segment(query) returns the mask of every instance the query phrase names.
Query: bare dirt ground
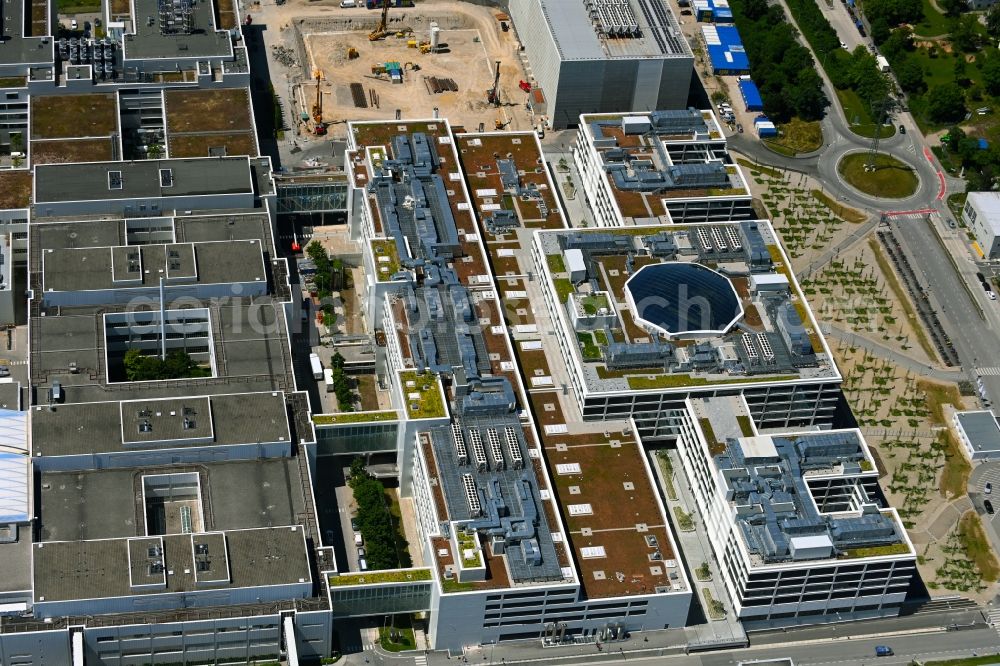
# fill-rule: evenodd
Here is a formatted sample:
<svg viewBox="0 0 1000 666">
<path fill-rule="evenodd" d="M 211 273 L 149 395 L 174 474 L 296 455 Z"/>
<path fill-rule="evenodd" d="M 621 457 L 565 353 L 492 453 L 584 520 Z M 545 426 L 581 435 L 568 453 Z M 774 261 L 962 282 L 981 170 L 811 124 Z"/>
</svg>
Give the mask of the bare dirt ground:
<svg viewBox="0 0 1000 666">
<path fill-rule="evenodd" d="M 416 8 L 389 9 L 388 37 L 371 43 L 367 36 L 379 19 L 379 11 L 360 8 L 340 8 L 335 0 L 292 0 L 280 6 L 268 2 L 248 7 L 256 23 L 266 23 L 269 64 L 275 91 L 284 101 L 289 134 L 301 143 L 307 136 L 307 126 L 298 124 L 301 113 L 310 111 L 316 97 L 313 69 L 321 69 L 324 118 L 333 124 L 329 129 L 330 138 L 346 137 L 345 120 L 389 120 L 395 118 L 398 108 L 403 119 L 430 118 L 436 107 L 440 116 L 469 130 L 494 129 L 498 117 L 512 130 L 530 130 L 535 123 L 525 108 L 526 94 L 517 87 L 520 80 L 527 78 L 520 59 L 515 31 L 502 32 L 495 9 L 457 2 L 420 2 Z M 373 78 L 372 66 L 390 61 L 418 64 L 420 70 L 405 70 L 402 84 L 391 84 L 387 78 Z M 407 45 L 408 40 L 429 41 L 430 22 L 439 23 L 442 52 L 423 54 Z M 498 109 L 487 105 L 485 91 L 492 85 L 495 63 L 501 61 L 501 94 L 504 104 Z M 435 94 L 429 93 L 424 78 L 432 76 L 454 79 L 459 91 Z M 355 107 L 349 84 L 358 83 L 363 86 L 368 108 Z M 292 59 L 275 57 L 275 48 L 293 54 Z M 357 48 L 360 58 L 348 59 L 347 48 Z M 412 35 L 397 39 L 396 31 L 413 30 Z M 376 92 L 379 104 L 372 108 L 370 90 Z"/>
</svg>

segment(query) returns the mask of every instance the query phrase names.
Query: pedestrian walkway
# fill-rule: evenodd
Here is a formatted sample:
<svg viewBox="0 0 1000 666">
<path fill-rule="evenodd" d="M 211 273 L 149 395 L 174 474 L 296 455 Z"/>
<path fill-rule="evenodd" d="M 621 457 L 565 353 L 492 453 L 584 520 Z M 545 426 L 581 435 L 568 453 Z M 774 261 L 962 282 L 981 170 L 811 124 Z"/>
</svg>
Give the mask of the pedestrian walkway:
<svg viewBox="0 0 1000 666">
<path fill-rule="evenodd" d="M 976 370 L 977 374 L 984 376 L 1000 376 L 1000 367 L 985 367 L 983 368 L 977 368 Z"/>
</svg>

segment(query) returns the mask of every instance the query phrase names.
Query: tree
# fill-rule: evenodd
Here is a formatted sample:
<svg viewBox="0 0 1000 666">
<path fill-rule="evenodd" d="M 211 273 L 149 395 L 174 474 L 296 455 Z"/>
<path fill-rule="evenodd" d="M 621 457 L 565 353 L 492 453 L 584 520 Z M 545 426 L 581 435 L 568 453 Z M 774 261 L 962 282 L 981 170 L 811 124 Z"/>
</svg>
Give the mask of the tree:
<svg viewBox="0 0 1000 666">
<path fill-rule="evenodd" d="M 987 34 L 996 35 L 1000 34 L 1000 4 L 994 4 L 990 9 L 986 16 Z"/>
<path fill-rule="evenodd" d="M 185 352 L 181 350 L 175 350 L 168 353 L 163 360 L 159 356 L 143 354 L 139 349 L 129 349 L 122 360 L 127 381 L 144 381 L 168 379 L 193 378 L 210 376 L 210 370 L 199 365 Z"/>
<path fill-rule="evenodd" d="M 870 34 L 875 44 L 883 44 L 890 36 L 890 26 L 884 18 L 880 17 L 871 22 L 870 29 L 871 27 Z"/>
<path fill-rule="evenodd" d="M 963 89 L 954 83 L 946 83 L 932 88 L 927 95 L 927 111 L 932 121 L 939 122 L 947 122 L 960 120 L 966 112 Z"/>
<path fill-rule="evenodd" d="M 922 69 L 918 61 L 910 57 L 906 57 L 894 66 L 896 77 L 902 89 L 908 93 L 920 93 L 926 90 L 926 86 Z"/>
<path fill-rule="evenodd" d="M 366 464 L 363 458 L 357 455 L 352 461 L 350 467 L 351 483 L 352 487 L 355 482 L 367 476 Z"/>
<path fill-rule="evenodd" d="M 158 159 L 163 156 L 164 150 L 162 146 L 158 144 L 154 143 L 149 146 L 147 150 L 147 154 L 150 159 Z"/>
<path fill-rule="evenodd" d="M 981 69 L 983 79 L 983 83 L 988 93 L 992 95 L 1000 95 L 1000 54 L 995 53 L 985 61 Z"/>
<path fill-rule="evenodd" d="M 335 351 L 331 358 L 331 367 L 336 368 L 343 369 L 345 363 L 345 359 L 339 351 Z"/>
<path fill-rule="evenodd" d="M 892 31 L 889 37 L 880 47 L 881 52 L 888 60 L 892 61 L 906 52 L 912 51 L 914 47 L 913 42 L 913 32 L 908 26 L 904 26 Z"/>
<path fill-rule="evenodd" d="M 961 14 L 969 9 L 968 3 L 964 0 L 939 0 L 938 4 L 944 13 L 950 17 L 959 17 Z"/>
<path fill-rule="evenodd" d="M 955 25 L 951 32 L 951 41 L 957 49 L 963 52 L 971 52 L 977 50 L 980 44 L 980 38 L 978 18 L 972 14 L 966 14 L 961 17 Z"/>
</svg>

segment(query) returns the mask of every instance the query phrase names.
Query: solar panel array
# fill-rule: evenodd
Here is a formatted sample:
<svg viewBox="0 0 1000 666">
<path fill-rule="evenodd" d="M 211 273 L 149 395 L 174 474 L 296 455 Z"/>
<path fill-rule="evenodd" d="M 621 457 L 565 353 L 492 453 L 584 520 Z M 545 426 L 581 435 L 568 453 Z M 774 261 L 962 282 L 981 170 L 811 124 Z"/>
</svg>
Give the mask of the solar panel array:
<svg viewBox="0 0 1000 666">
<path fill-rule="evenodd" d="M 649 26 L 649 30 L 663 54 L 675 54 L 684 53 L 684 49 L 673 26 L 673 23 L 663 0 L 636 0 L 642 14 Z"/>
</svg>

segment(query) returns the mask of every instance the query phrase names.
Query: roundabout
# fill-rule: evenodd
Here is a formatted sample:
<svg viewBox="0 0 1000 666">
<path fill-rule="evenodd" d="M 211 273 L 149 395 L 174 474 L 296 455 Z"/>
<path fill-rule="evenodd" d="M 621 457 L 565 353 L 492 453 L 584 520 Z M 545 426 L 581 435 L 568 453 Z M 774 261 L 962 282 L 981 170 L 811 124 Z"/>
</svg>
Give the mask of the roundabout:
<svg viewBox="0 0 1000 666">
<path fill-rule="evenodd" d="M 877 153 L 873 170 L 868 167 L 869 155 L 865 152 L 851 152 L 842 156 L 837 164 L 837 172 L 846 184 L 864 194 L 884 199 L 906 199 L 917 192 L 920 182 L 915 170 L 911 166 L 891 155 L 884 153 Z"/>
</svg>

